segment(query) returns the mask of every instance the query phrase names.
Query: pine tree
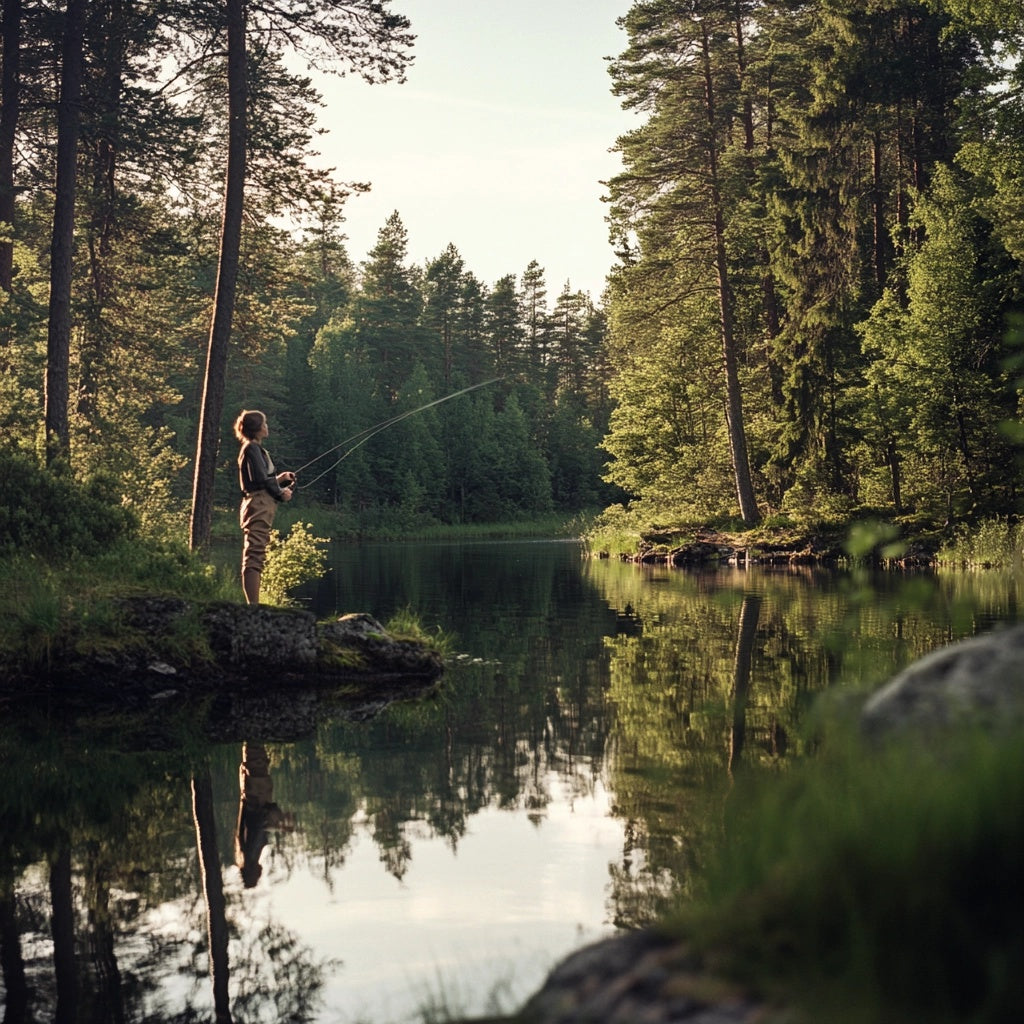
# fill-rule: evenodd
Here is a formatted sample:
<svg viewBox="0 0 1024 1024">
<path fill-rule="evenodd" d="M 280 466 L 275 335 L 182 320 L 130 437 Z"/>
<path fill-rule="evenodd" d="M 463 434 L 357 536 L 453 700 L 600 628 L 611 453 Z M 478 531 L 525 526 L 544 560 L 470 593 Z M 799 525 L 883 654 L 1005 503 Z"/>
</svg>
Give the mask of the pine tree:
<svg viewBox="0 0 1024 1024">
<path fill-rule="evenodd" d="M 548 361 L 547 304 L 547 290 L 545 280 L 545 271 L 536 260 L 531 260 L 521 278 L 520 304 L 523 320 L 525 355 L 525 371 L 532 380 L 544 372 Z"/>
<path fill-rule="evenodd" d="M 362 266 L 361 288 L 353 306 L 353 315 L 361 341 L 369 351 L 376 367 L 377 379 L 382 391 L 396 393 L 412 372 L 414 364 L 426 356 L 425 339 L 419 327 L 422 298 L 407 262 L 408 236 L 397 210 L 393 212 L 378 233 L 376 244 Z"/>
<path fill-rule="evenodd" d="M 959 35 L 948 31 L 948 18 L 915 0 L 889 0 L 879 4 L 858 0 L 849 4 L 830 3 L 784 11 L 769 24 L 774 56 L 760 71 L 774 75 L 774 137 L 779 177 L 770 206 L 776 225 L 772 265 L 785 305 L 785 320 L 773 343 L 773 358 L 781 373 L 785 412 L 774 459 L 787 485 L 799 478 L 808 495 L 831 492 L 854 499 L 857 486 L 851 451 L 857 445 L 856 410 L 845 404 L 859 385 L 861 370 L 855 327 L 898 268 L 899 251 L 914 242 L 907 232 L 913 195 L 926 187 L 932 165 L 952 153 L 953 98 L 961 93 L 968 50 Z"/>
<path fill-rule="evenodd" d="M 882 417 L 872 433 L 877 442 L 894 446 L 900 465 L 908 465 L 912 474 L 906 497 L 912 504 L 941 509 L 948 518 L 990 512 L 1005 505 L 1009 481 L 1004 470 L 1010 454 L 997 426 L 1013 409 L 1002 366 L 1004 356 L 997 303 L 1010 267 L 1000 265 L 999 249 L 987 246 L 984 227 L 972 212 L 970 197 L 960 176 L 946 168 L 935 168 L 932 188 L 917 206 L 910 225 L 921 230 L 925 240 L 907 262 L 906 308 L 900 308 L 897 296 L 890 291 L 864 327 L 865 345 L 873 360 L 867 376 Z M 893 500 L 900 498 L 893 458 Z"/>
<path fill-rule="evenodd" d="M 519 371 L 525 343 L 524 320 L 514 275 L 505 275 L 496 282 L 485 301 L 486 329 L 488 344 L 495 371 L 500 377 L 515 376 Z"/>
<path fill-rule="evenodd" d="M 666 0 L 635 3 L 624 21 L 631 45 L 612 66 L 615 93 L 624 97 L 624 106 L 649 113 L 645 125 L 618 140 L 626 170 L 611 181 L 612 215 L 620 235 L 636 234 L 641 252 L 640 264 L 658 275 L 667 260 L 678 265 L 680 295 L 692 289 L 714 288 L 718 301 L 718 337 L 722 358 L 724 405 L 736 497 L 744 523 L 754 526 L 760 519 L 751 473 L 740 376 L 741 340 L 737 332 L 736 281 L 728 250 L 728 228 L 738 200 L 730 190 L 729 157 L 743 121 L 744 99 L 739 87 L 734 5 L 709 0 L 688 4 L 684 10 Z"/>
<path fill-rule="evenodd" d="M 461 303 L 464 268 L 464 261 L 453 244 L 449 244 L 441 255 L 427 263 L 424 278 L 424 292 L 423 325 L 432 336 L 441 359 L 431 359 L 433 365 L 440 364 L 442 385 L 447 390 L 451 390 L 457 342 L 456 335 Z"/>
</svg>

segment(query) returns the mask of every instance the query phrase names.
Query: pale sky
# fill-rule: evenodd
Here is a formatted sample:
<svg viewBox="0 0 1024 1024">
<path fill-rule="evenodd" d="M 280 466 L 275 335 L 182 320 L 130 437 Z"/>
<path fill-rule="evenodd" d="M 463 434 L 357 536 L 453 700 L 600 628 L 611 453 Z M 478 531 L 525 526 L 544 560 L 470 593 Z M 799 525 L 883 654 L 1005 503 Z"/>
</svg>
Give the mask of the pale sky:
<svg viewBox="0 0 1024 1024">
<path fill-rule="evenodd" d="M 599 299 L 614 256 L 609 244 L 602 184 L 620 168 L 618 156 L 608 152 L 618 136 L 637 122 L 611 93 L 606 57 L 615 57 L 625 48 L 625 35 L 614 22 L 630 8 L 629 0 L 393 0 L 392 8 L 410 18 L 417 39 L 406 83 L 368 86 L 355 77 L 318 79 L 326 104 L 319 121 L 328 131 L 317 147 L 339 180 L 370 181 L 372 192 L 349 199 L 344 228 L 350 255 L 357 264 L 364 260 L 389 214 L 397 210 L 408 232 L 410 262 L 419 264 L 439 256 L 450 242 L 459 250 L 467 269 L 489 286 L 507 273 L 519 277 L 533 258 L 545 269 L 550 305 L 567 282 Z"/>
</svg>

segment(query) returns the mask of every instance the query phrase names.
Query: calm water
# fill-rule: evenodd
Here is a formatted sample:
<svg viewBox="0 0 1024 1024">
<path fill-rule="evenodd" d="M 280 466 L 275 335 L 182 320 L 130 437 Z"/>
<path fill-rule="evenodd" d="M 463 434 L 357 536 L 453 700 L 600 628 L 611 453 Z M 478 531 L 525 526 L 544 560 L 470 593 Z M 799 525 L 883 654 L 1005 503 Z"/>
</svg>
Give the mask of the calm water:
<svg viewBox="0 0 1024 1024">
<path fill-rule="evenodd" d="M 738 770 L 769 771 L 803 752 L 801 722 L 818 693 L 872 685 L 928 649 L 1016 616 L 1016 584 L 1005 577 L 885 576 L 729 569 L 697 574 L 585 560 L 574 542 L 348 546 L 333 550 L 330 574 L 304 598 L 318 612 L 366 610 L 383 621 L 406 609 L 449 636 L 454 652 L 440 694 L 356 724 L 327 714 L 311 734 L 293 742 L 211 743 L 181 724 L 178 746 L 154 751 L 102 721 L 5 720 L 0 726 L 0 939 L 3 945 L 5 1021 L 54 1019 L 59 997 L 64 1020 L 175 1022 L 212 1020 L 214 1004 L 227 999 L 236 1021 L 405 1022 L 442 1009 L 468 1015 L 517 1007 L 558 959 L 588 941 L 646 922 L 692 886 L 701 842 L 714 835 L 731 779 Z M 238 769 L 243 757 L 253 773 L 242 804 Z M 211 948 L 227 948 L 227 961 L 210 966 Z M 212 845 L 201 859 L 196 834 Z"/>
</svg>

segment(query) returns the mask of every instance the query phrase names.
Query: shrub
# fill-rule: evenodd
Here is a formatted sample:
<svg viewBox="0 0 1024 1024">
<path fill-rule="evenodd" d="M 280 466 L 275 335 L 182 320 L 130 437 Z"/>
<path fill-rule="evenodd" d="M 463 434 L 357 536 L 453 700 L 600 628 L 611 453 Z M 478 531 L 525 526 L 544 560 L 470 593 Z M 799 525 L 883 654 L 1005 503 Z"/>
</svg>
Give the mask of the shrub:
<svg viewBox="0 0 1024 1024">
<path fill-rule="evenodd" d="M 96 554 L 109 549 L 120 540 L 133 535 L 136 525 L 133 516 L 114 500 L 119 491 L 112 480 L 98 475 L 82 483 L 40 467 L 31 459 L 20 454 L 0 454 L 0 492 L 5 496 L 0 511 L 0 548 L 42 555 L 53 558 L 64 558 L 76 553 Z"/>
<path fill-rule="evenodd" d="M 286 605 L 290 603 L 289 592 L 306 582 L 322 576 L 326 562 L 326 555 L 318 545 L 327 543 L 329 539 L 312 536 L 309 523 L 296 522 L 283 539 L 278 530 L 272 530 L 261 581 L 263 599 L 272 604 Z"/>
</svg>

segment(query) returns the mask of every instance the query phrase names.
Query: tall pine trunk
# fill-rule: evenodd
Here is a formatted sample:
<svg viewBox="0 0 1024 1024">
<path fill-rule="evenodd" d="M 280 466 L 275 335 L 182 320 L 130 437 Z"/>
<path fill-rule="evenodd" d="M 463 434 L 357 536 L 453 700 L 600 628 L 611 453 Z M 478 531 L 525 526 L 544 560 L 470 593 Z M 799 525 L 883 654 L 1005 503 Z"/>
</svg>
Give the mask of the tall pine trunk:
<svg viewBox="0 0 1024 1024">
<path fill-rule="evenodd" d="M 711 67 L 710 43 L 707 27 L 703 26 L 702 51 L 708 135 L 708 167 L 714 229 L 715 259 L 718 289 L 721 337 L 726 381 L 726 419 L 737 497 L 743 522 L 746 527 L 756 526 L 761 518 L 754 492 L 750 470 L 743 414 L 741 387 L 739 382 L 732 294 L 725 240 L 725 226 L 715 138 L 716 120 L 716 98 Z"/>
<path fill-rule="evenodd" d="M 13 280 L 13 230 L 15 215 L 14 150 L 20 103 L 20 73 L 22 0 L 3 0 L 2 13 L 2 96 L 0 103 L 0 224 L 6 224 L 11 237 L 0 240 L 0 290 L 11 292 Z M 9 339 L 0 337 L 0 345 L 6 344 Z"/>
<path fill-rule="evenodd" d="M 226 0 L 228 43 L 228 150 L 218 271 L 205 374 L 197 444 L 189 543 L 193 551 L 209 544 L 212 522 L 214 487 L 221 418 L 223 410 L 226 372 L 238 274 L 246 167 L 246 106 L 247 100 L 245 14 L 245 0 Z"/>
<path fill-rule="evenodd" d="M 92 427 L 96 416 L 98 394 L 113 341 L 104 319 L 110 303 L 114 280 L 112 256 L 116 222 L 116 176 L 122 118 L 123 79 L 127 48 L 124 0 L 94 0 L 93 22 L 97 27 L 94 55 L 95 68 L 92 101 L 97 112 L 94 144 L 89 147 L 88 160 L 91 165 L 91 184 L 90 209 L 86 231 L 91 292 L 82 329 L 79 350 L 79 384 L 75 407 L 77 415 Z M 89 434 L 99 440 L 98 431 Z"/>
<path fill-rule="evenodd" d="M 76 158 L 80 127 L 80 108 L 83 71 L 83 40 L 87 0 L 68 0 L 63 38 L 60 94 L 57 110 L 57 145 L 55 195 L 51 247 L 50 288 L 44 419 L 46 459 L 48 465 L 70 455 L 70 434 L 68 417 L 71 322 L 71 302 L 76 184 Z"/>
</svg>

